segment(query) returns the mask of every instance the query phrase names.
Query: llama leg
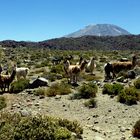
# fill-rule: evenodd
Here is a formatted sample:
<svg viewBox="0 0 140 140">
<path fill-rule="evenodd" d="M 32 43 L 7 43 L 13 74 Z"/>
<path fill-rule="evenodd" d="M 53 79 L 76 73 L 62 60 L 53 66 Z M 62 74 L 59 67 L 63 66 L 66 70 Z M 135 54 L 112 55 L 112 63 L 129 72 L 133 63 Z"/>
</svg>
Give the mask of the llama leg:
<svg viewBox="0 0 140 140">
<path fill-rule="evenodd" d="M 70 75 L 70 83 L 72 83 L 73 75 Z"/>
<path fill-rule="evenodd" d="M 75 82 L 77 85 L 77 75 L 75 75 Z"/>
</svg>

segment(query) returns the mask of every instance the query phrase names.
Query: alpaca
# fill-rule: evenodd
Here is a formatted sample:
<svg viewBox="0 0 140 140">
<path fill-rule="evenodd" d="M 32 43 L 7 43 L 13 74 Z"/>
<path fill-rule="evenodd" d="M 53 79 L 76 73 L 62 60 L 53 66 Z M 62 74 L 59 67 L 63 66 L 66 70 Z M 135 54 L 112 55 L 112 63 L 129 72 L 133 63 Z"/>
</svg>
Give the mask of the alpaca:
<svg viewBox="0 0 140 140">
<path fill-rule="evenodd" d="M 132 59 L 132 63 L 131 61 L 121 62 L 116 62 L 108 63 L 104 65 L 105 75 L 106 73 L 106 78 L 110 78 L 111 77 L 110 73 L 112 73 L 113 78 L 116 77 L 116 74 L 123 70 L 129 70 L 133 69 L 136 65 L 136 59 L 137 61 L 136 56 L 133 56 Z"/>
<path fill-rule="evenodd" d="M 85 69 L 86 72 L 91 72 L 89 73 L 95 75 L 93 72 L 95 69 L 96 68 L 95 59 L 93 56 L 90 61 L 88 63 Z"/>
<path fill-rule="evenodd" d="M 18 80 L 22 77 L 25 79 L 29 71 L 29 68 L 23 67 L 17 68 L 16 66 L 16 75 Z"/>
<path fill-rule="evenodd" d="M 0 83 L 2 91 L 3 93 L 4 91 L 5 93 L 6 87 L 9 92 L 9 87 L 11 83 L 14 79 L 16 74 L 16 68 L 14 67 L 12 72 L 11 75 L 0 75 Z"/>
<path fill-rule="evenodd" d="M 82 61 L 81 65 L 70 65 L 69 59 L 68 61 L 67 59 L 64 63 L 64 69 L 66 73 L 70 78 L 70 83 L 73 83 L 77 84 L 77 78 L 79 75 L 81 71 L 83 71 L 87 63 L 87 61 L 83 60 L 85 61 Z"/>
</svg>

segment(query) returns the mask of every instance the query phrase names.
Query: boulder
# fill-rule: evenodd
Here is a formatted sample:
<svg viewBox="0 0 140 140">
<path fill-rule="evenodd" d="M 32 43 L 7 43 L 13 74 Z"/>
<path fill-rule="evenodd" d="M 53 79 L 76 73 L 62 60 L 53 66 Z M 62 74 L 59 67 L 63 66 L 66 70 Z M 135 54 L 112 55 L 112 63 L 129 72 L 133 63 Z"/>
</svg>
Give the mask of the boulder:
<svg viewBox="0 0 140 140">
<path fill-rule="evenodd" d="M 32 88 L 36 88 L 44 86 L 48 86 L 48 80 L 47 79 L 42 77 L 38 77 L 38 78 L 30 82 L 30 86 L 28 87 Z"/>
<path fill-rule="evenodd" d="M 136 75 L 135 71 L 131 70 L 127 72 L 127 78 L 133 79 L 137 76 Z"/>
</svg>

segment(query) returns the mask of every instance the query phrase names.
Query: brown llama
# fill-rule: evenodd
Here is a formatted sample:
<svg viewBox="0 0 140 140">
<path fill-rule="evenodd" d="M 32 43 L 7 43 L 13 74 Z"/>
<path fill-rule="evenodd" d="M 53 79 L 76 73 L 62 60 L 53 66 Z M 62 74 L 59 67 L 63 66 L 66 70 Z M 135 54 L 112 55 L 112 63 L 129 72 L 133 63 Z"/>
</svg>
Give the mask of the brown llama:
<svg viewBox="0 0 140 140">
<path fill-rule="evenodd" d="M 106 78 L 111 78 L 111 74 L 111 72 L 113 77 L 112 78 L 115 78 L 117 73 L 119 73 L 121 71 L 125 70 L 129 70 L 133 69 L 136 65 L 136 61 L 137 59 L 135 55 L 132 57 L 132 61 L 120 62 L 118 62 L 106 63 L 104 67 Z"/>
<path fill-rule="evenodd" d="M 87 61 L 83 60 L 85 61 L 82 61 L 80 65 L 70 65 L 69 59 L 68 61 L 67 59 L 64 63 L 64 69 L 66 73 L 70 78 L 70 83 L 78 84 L 77 83 L 77 79 L 81 71 L 83 71 L 87 63 Z"/>
<path fill-rule="evenodd" d="M 9 87 L 11 83 L 14 79 L 16 74 L 16 67 L 14 66 L 13 70 L 11 74 L 12 75 L 0 75 L 0 83 L 2 91 L 2 92 L 6 92 L 5 91 L 7 87 L 7 91 L 9 91 Z"/>
</svg>

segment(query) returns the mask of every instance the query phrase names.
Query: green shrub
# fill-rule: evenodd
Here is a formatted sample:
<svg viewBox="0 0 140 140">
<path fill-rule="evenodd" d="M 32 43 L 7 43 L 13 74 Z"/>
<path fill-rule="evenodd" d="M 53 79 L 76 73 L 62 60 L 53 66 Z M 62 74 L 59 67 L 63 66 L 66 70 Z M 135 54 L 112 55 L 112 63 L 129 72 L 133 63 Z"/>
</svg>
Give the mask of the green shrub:
<svg viewBox="0 0 140 140">
<path fill-rule="evenodd" d="M 118 97 L 118 101 L 122 103 L 124 103 L 128 105 L 132 105 L 137 103 L 138 97 L 138 95 L 136 89 L 133 87 L 128 87 L 126 88 L 119 93 Z"/>
<path fill-rule="evenodd" d="M 93 108 L 97 106 L 97 103 L 95 99 L 93 98 L 90 99 L 84 103 L 85 106 L 89 108 Z"/>
<path fill-rule="evenodd" d="M 6 105 L 6 101 L 4 97 L 0 96 L 0 110 L 6 107 L 7 103 Z"/>
<path fill-rule="evenodd" d="M 97 85 L 92 82 L 87 83 L 89 84 L 84 84 L 78 89 L 78 93 L 81 98 L 85 98 L 96 97 L 96 94 L 98 90 Z"/>
<path fill-rule="evenodd" d="M 110 84 L 108 83 L 104 85 L 102 92 L 103 94 L 114 95 L 114 96 L 119 94 L 123 89 L 123 85 L 119 84 L 120 83 Z"/>
<path fill-rule="evenodd" d="M 69 85 L 64 83 L 54 83 L 56 84 L 52 84 L 48 89 L 46 94 L 48 95 L 46 96 L 51 96 L 62 95 L 66 95 L 72 92 L 71 91 L 71 90 Z"/>
<path fill-rule="evenodd" d="M 29 87 L 29 80 L 25 79 L 21 79 L 12 83 L 10 88 L 10 92 L 14 93 L 18 93 Z"/>
<path fill-rule="evenodd" d="M 47 91 L 47 89 L 43 87 L 39 87 L 34 93 L 34 95 L 39 96 L 45 96 Z"/>
<path fill-rule="evenodd" d="M 135 124 L 132 131 L 132 135 L 135 137 L 140 138 L 140 120 L 138 120 Z"/>
<path fill-rule="evenodd" d="M 83 129 L 81 128 L 79 124 L 71 121 L 59 119 L 52 118 L 47 116 L 41 116 L 41 115 L 33 117 L 34 116 L 22 117 L 19 115 L 21 114 L 13 114 L 5 113 L 0 115 L 0 139 L 3 140 L 26 140 L 73 140 L 77 139 L 72 136 L 72 132 L 73 132 L 79 137 L 83 133 Z"/>
<path fill-rule="evenodd" d="M 50 70 L 50 72 L 55 73 L 63 74 L 64 73 L 63 66 L 59 64 L 59 65 L 52 66 Z"/>
<path fill-rule="evenodd" d="M 65 127 L 66 128 L 70 131 L 76 133 L 79 138 L 82 133 L 83 133 L 83 129 L 82 129 L 77 121 L 70 122 L 69 120 L 65 119 L 60 119 L 59 118 L 58 123 L 61 127 Z"/>
<path fill-rule="evenodd" d="M 140 78 L 138 78 L 138 79 L 134 81 L 134 86 L 138 89 L 140 89 Z"/>
</svg>

